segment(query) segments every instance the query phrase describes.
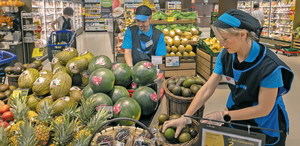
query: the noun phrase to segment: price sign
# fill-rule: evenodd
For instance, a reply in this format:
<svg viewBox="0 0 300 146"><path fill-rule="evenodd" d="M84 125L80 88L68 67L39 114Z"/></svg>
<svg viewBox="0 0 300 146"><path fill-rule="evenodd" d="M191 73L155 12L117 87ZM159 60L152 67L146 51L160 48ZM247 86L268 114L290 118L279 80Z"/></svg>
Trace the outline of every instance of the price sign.
<svg viewBox="0 0 300 146"><path fill-rule="evenodd" d="M44 52L42 48L34 48L32 53L32 57L35 58L35 57L39 57L43 56L43 52Z"/></svg>

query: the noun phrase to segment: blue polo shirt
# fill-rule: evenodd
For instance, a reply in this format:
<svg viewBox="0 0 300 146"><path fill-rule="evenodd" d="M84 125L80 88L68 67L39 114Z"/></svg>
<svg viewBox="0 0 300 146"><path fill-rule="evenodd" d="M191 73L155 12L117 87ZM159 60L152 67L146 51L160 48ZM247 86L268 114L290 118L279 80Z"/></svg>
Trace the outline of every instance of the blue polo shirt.
<svg viewBox="0 0 300 146"><path fill-rule="evenodd" d="M162 32L161 34L158 41L156 50L155 55L156 56L165 56L167 53L165 40L164 42L164 35ZM127 28L127 30L125 32L124 38L122 46L123 49L135 49L137 48L133 48L132 41L132 36L130 28ZM149 37L152 37L153 32L152 25L150 25L150 27L149 31L145 32L144 32L140 30L137 32L140 34L142 33ZM145 48L145 42L141 42L141 50L144 50Z"/></svg>
<svg viewBox="0 0 300 146"><path fill-rule="evenodd" d="M260 86L266 88L278 88L283 86L283 81L282 76L281 69L276 69L269 75L260 82ZM244 61L247 62L251 62L255 61L256 57L258 56L260 51L260 47L258 43L254 41L252 42L252 46L248 56ZM221 59L222 53L219 53L216 60L215 67L213 72L219 75L223 75L223 64ZM239 80L240 74L234 73L234 78L235 80ZM231 54L233 58L236 54Z"/></svg>

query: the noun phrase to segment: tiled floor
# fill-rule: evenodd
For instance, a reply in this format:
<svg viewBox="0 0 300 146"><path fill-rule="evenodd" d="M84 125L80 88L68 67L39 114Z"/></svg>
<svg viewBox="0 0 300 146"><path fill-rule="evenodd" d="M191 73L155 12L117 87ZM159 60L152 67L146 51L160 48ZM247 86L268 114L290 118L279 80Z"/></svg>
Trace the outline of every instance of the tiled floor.
<svg viewBox="0 0 300 146"><path fill-rule="evenodd" d="M290 66L293 71L295 76L291 91L286 95L284 97L287 109L289 113L290 121L290 132L287 138L286 146L300 146L300 105L299 107L300 99L299 95L300 91L300 56L296 56L288 57L279 53L278 56L289 66ZM112 60L113 56L108 34L100 33L83 33L77 40L78 50L79 48L80 52L89 51L93 52L96 55L108 55ZM224 85L220 85L215 92L211 98L207 101L206 106L205 113L221 110L225 109L225 103L229 92L228 87Z"/></svg>

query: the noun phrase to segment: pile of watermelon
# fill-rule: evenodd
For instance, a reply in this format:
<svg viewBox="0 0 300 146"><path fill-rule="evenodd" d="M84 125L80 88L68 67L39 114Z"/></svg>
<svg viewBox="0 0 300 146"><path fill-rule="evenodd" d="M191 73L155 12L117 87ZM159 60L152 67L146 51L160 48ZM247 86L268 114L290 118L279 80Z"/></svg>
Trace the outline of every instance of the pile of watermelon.
<svg viewBox="0 0 300 146"><path fill-rule="evenodd" d="M90 100L96 103L95 108L103 106L110 106L112 110L113 114L115 118L123 117L132 118L138 120L140 119L141 115L150 115L154 113L158 105L158 97L155 90L149 87L148 86L154 83L157 76L157 72L155 66L151 63L146 61L142 61L138 63L131 69L127 64L123 63L117 63L113 64L111 60L107 56L101 55L93 58L89 64L88 69L90 75L89 78L89 84L84 88L83 92L83 96L86 100ZM132 85L137 85L134 92L131 97L127 89L132 89ZM119 124L124 125L132 125L135 123L128 121L120 121Z"/></svg>

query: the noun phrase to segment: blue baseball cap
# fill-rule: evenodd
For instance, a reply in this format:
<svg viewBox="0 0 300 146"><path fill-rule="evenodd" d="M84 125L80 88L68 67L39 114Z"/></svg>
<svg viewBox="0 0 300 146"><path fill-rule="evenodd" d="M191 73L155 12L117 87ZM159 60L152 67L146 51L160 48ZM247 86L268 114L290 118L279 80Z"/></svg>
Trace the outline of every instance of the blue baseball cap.
<svg viewBox="0 0 300 146"><path fill-rule="evenodd" d="M218 18L213 24L215 27L224 28L236 28L245 29L251 32L259 33L261 26L258 20L252 16L248 13L240 10L234 9L232 9L227 11L219 17Z"/></svg>
<svg viewBox="0 0 300 146"><path fill-rule="evenodd" d="M136 19L140 21L147 21L150 16L152 15L152 10L147 6L143 5L138 7L137 8L135 12L135 16L136 14L135 19Z"/></svg>

